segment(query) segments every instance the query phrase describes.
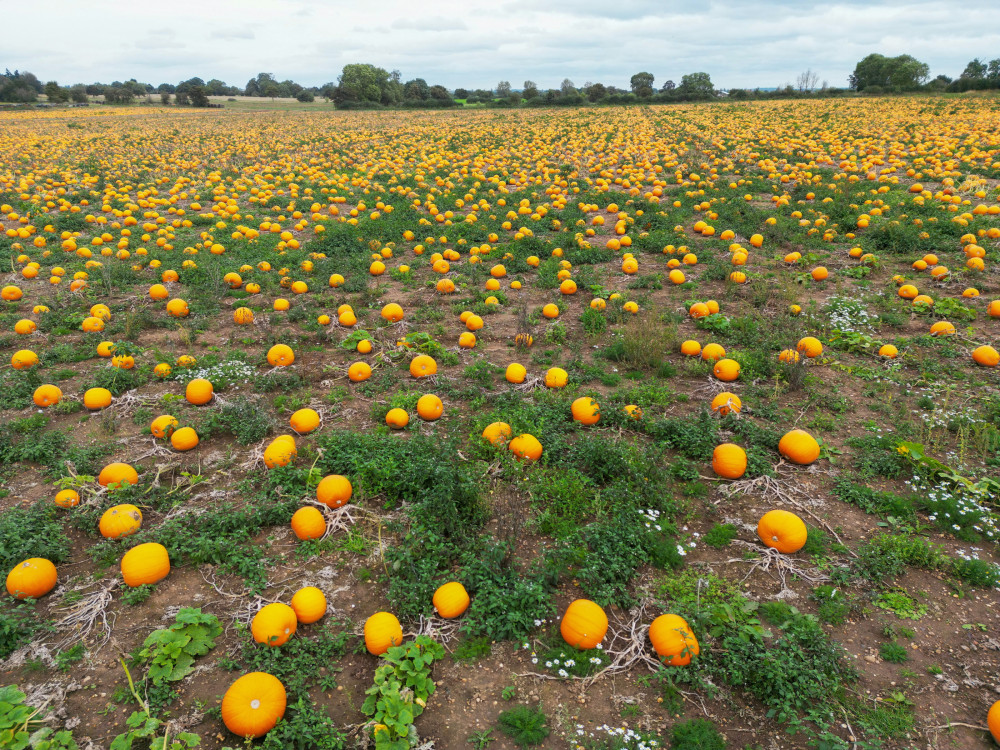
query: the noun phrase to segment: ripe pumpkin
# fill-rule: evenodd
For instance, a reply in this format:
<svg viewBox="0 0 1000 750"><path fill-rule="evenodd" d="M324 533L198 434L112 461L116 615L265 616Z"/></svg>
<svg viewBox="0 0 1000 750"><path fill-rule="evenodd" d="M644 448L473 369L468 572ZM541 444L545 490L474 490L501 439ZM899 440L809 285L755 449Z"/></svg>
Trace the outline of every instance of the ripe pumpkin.
<svg viewBox="0 0 1000 750"><path fill-rule="evenodd" d="M55 565L49 560L42 558L30 558L17 564L14 568L10 570L6 578L6 588L9 594L18 599L32 598L36 599L49 593L57 584L57 571Z"/></svg>
<svg viewBox="0 0 1000 750"><path fill-rule="evenodd" d="M109 539L120 539L135 533L140 529L142 521L142 514L137 506L130 504L121 504L113 507L104 512L99 523L99 529L102 536Z"/></svg>
<svg viewBox="0 0 1000 750"><path fill-rule="evenodd" d="M409 370L412 377L417 378L427 377L437 373L437 363L431 356L424 354L419 354L411 360Z"/></svg>
<svg viewBox="0 0 1000 750"><path fill-rule="evenodd" d="M972 354L973 359L978 365L989 367L995 367L1000 361L1000 353L994 348L988 345L983 345L976 348Z"/></svg>
<svg viewBox="0 0 1000 750"><path fill-rule="evenodd" d="M814 358L822 354L823 350L822 344L816 337L805 337L800 339L796 346L797 351L801 352L808 358Z"/></svg>
<svg viewBox="0 0 1000 750"><path fill-rule="evenodd" d="M392 646L401 645L403 638L402 628L398 620L393 614L384 611L375 613L366 620L364 627L364 636L367 650L374 656L379 656L383 654Z"/></svg>
<svg viewBox="0 0 1000 750"><path fill-rule="evenodd" d="M168 575L170 571L170 565L168 551L162 544L150 542L138 545L126 552L121 561L121 570L125 584L131 587L157 583Z"/></svg>
<svg viewBox="0 0 1000 750"><path fill-rule="evenodd" d="M187 385L185 391L185 397L187 401L193 405L204 405L210 402L214 395L214 390L211 382L203 378L197 378L190 381Z"/></svg>
<svg viewBox="0 0 1000 750"><path fill-rule="evenodd" d="M173 431L170 437L171 444L174 449L183 452L191 450L198 446L200 440L194 428L190 427L184 427Z"/></svg>
<svg viewBox="0 0 1000 750"><path fill-rule="evenodd" d="M131 465L124 463L116 462L108 465L103 468L98 477L98 481L101 486L107 487L113 484L117 485L123 482L133 485L138 484L138 473Z"/></svg>
<svg viewBox="0 0 1000 750"><path fill-rule="evenodd" d="M402 307L396 303L389 303L384 306L381 311L381 316L392 324L398 322L404 318L404 312Z"/></svg>
<svg viewBox="0 0 1000 750"><path fill-rule="evenodd" d="M686 356L698 356L701 354L702 350L700 343L694 340L686 340L681 345L681 353Z"/></svg>
<svg viewBox="0 0 1000 750"><path fill-rule="evenodd" d="M600 419L600 406L595 400L589 397L581 397L574 400L571 406L572 415L574 420L584 425L592 425L597 423Z"/></svg>
<svg viewBox="0 0 1000 750"><path fill-rule="evenodd" d="M46 408L59 403L62 397L62 391L57 386L50 384L44 384L37 387L33 394L33 401L35 405L41 408Z"/></svg>
<svg viewBox="0 0 1000 750"><path fill-rule="evenodd" d="M898 348L890 344L886 344L881 346L878 352L879 356L885 357L889 359L895 359L898 355Z"/></svg>
<svg viewBox="0 0 1000 750"><path fill-rule="evenodd" d="M506 368L505 375L505 379L509 382L515 384L520 384L524 382L527 374L526 369L524 366L518 363L512 363Z"/></svg>
<svg viewBox="0 0 1000 750"><path fill-rule="evenodd" d="M715 364L713 368L714 375L720 380L724 382L731 382L738 379L740 372L740 367L739 363L731 359L720 359Z"/></svg>
<svg viewBox="0 0 1000 750"><path fill-rule="evenodd" d="M942 320L934 323L930 329L930 334L933 336L942 337L952 335L956 332L955 326L948 321Z"/></svg>
<svg viewBox="0 0 1000 750"><path fill-rule="evenodd" d="M291 606L295 613L299 624L311 624L317 622L327 613L327 601L325 595L318 587L304 587L296 592L291 599Z"/></svg>
<svg viewBox="0 0 1000 750"><path fill-rule="evenodd" d="M824 280L828 278L829 274L828 270L824 266L820 266L815 268L811 271L811 275L814 280L819 281Z"/></svg>
<svg viewBox="0 0 1000 750"><path fill-rule="evenodd" d="M624 407L625 413L632 419L641 419L643 415L642 409L638 405L630 404Z"/></svg>
<svg viewBox="0 0 1000 750"><path fill-rule="evenodd" d="M443 405L439 397L433 394L426 394L421 396L417 403L417 412L420 417L426 421L434 421L441 417L443 410Z"/></svg>
<svg viewBox="0 0 1000 750"><path fill-rule="evenodd" d="M18 350L11 358L11 366L16 370L27 370L39 363L39 359L36 353L30 350Z"/></svg>
<svg viewBox="0 0 1000 750"><path fill-rule="evenodd" d="M559 314L559 310L558 306L553 303L549 303L544 306L542 310L542 315L549 319L553 319L558 318Z"/></svg>
<svg viewBox="0 0 1000 750"><path fill-rule="evenodd" d="M468 331L461 334L459 338L459 347L465 349L471 349L475 347L477 340L474 334Z"/></svg>
<svg viewBox="0 0 1000 750"><path fill-rule="evenodd" d="M385 418L386 424L393 429L403 429L408 425L409 419L408 413L403 408L396 408L390 409Z"/></svg>
<svg viewBox="0 0 1000 750"><path fill-rule="evenodd" d="M725 348L716 343L709 343L704 346L701 351L701 358L705 361L712 361L714 362L724 358L726 353Z"/></svg>
<svg viewBox="0 0 1000 750"><path fill-rule="evenodd" d="M712 467L716 474L727 479L738 479L745 475L747 464L747 455L741 447L730 443L717 445L713 452Z"/></svg>
<svg viewBox="0 0 1000 750"><path fill-rule="evenodd" d="M779 361L790 364L794 364L799 362L801 358L798 351L791 349L783 349L778 356Z"/></svg>
<svg viewBox="0 0 1000 750"><path fill-rule="evenodd" d="M592 601L584 599L577 599L570 604L563 616L560 625L560 632L565 642L576 649L585 650L595 648L604 638L608 628L608 620L604 611L599 605Z"/></svg>
<svg viewBox="0 0 1000 750"><path fill-rule="evenodd" d="M58 507L67 508L75 507L80 501L80 495L76 490L70 489L65 489L56 494L54 501Z"/></svg>
<svg viewBox="0 0 1000 750"><path fill-rule="evenodd" d="M291 521L291 527L296 537L300 540L320 539L326 532L327 528L326 521L321 511L313 506L307 506L297 510L293 515Z"/></svg>
<svg viewBox="0 0 1000 750"><path fill-rule="evenodd" d="M239 307L234 312L233 316L235 324L242 325L251 325L254 321L254 314L248 307Z"/></svg>
<svg viewBox="0 0 1000 750"><path fill-rule="evenodd" d="M724 416L730 412L738 414L742 408L742 403L739 397L735 394L728 392L722 392L715 396L711 404L712 411Z"/></svg>
<svg viewBox="0 0 1000 750"><path fill-rule="evenodd" d="M102 388L90 388L85 392L83 400L85 407L90 410L98 410L106 408L112 403L112 395L109 390Z"/></svg>
<svg viewBox="0 0 1000 750"><path fill-rule="evenodd" d="M649 637L654 649L667 666L685 666L689 664L694 656L700 655L700 647L698 641L686 620L678 615L672 614L665 614L656 618L650 626L649 631Z"/></svg>
<svg viewBox="0 0 1000 750"><path fill-rule="evenodd" d="M528 433L524 433L515 437L509 441L508 446L509 450L519 459L527 459L532 461L536 461L541 457L543 448L541 444L536 437Z"/></svg>
<svg viewBox="0 0 1000 750"><path fill-rule="evenodd" d="M568 374L563 368L553 367L546 371L544 382L547 388L561 388L566 386L568 382Z"/></svg>
<svg viewBox="0 0 1000 750"><path fill-rule="evenodd" d="M277 466L285 466L289 464L297 454L297 448L293 439L289 436L279 436L270 443L265 450L263 458L266 466L269 468L273 468Z"/></svg>
<svg viewBox="0 0 1000 750"><path fill-rule="evenodd" d="M276 344L270 348L267 354L267 360L270 365L277 367L281 367L288 366L294 363L295 357L293 350L289 346L282 344Z"/></svg>
<svg viewBox="0 0 1000 750"><path fill-rule="evenodd" d="M807 431L796 429L786 433L780 440L778 448L780 454L794 463L801 465L810 465L818 459L820 452L820 445Z"/></svg>
<svg viewBox="0 0 1000 750"><path fill-rule="evenodd" d="M257 738L269 732L284 715L287 702L286 691L280 680L272 675L262 672L251 672L237 679L226 691L221 706L221 713L223 721L228 730L241 737Z"/></svg>
<svg viewBox="0 0 1000 750"><path fill-rule="evenodd" d="M467 609L470 603L470 598L464 586L458 582L449 582L438 588L433 595L432 603L440 616L445 619L453 619L462 615Z"/></svg>
<svg viewBox="0 0 1000 750"><path fill-rule="evenodd" d="M361 382L366 380L371 377L372 372L371 367L365 362L359 361L351 364L348 370L348 377L353 382Z"/></svg>
<svg viewBox="0 0 1000 750"><path fill-rule="evenodd" d="M760 519L757 530L758 536L765 545L777 549L780 553L789 554L797 552L805 545L807 538L807 529L805 523L795 514L781 509L769 511Z"/></svg>
<svg viewBox="0 0 1000 750"><path fill-rule="evenodd" d="M290 424L293 430L300 434L307 434L315 430L320 425L320 416L315 410L308 408L304 408L298 410L291 415Z"/></svg>
<svg viewBox="0 0 1000 750"><path fill-rule="evenodd" d="M994 740L998 743L1000 743L1000 701L996 701L991 707L987 715L987 725Z"/></svg>
<svg viewBox="0 0 1000 750"><path fill-rule="evenodd" d="M495 446L503 443L509 440L512 436L512 430L509 424L502 422L495 422L490 424L483 430L482 437Z"/></svg>
<svg viewBox="0 0 1000 750"><path fill-rule="evenodd" d="M316 493L317 501L331 508L335 509L344 505L352 498L353 488L349 479L341 475L328 475L322 479L317 486Z"/></svg>
<svg viewBox="0 0 1000 750"><path fill-rule="evenodd" d="M281 646L297 631L297 618L293 609L288 605L281 603L272 603L265 606L258 611L251 622L251 632L255 641L272 647Z"/></svg>

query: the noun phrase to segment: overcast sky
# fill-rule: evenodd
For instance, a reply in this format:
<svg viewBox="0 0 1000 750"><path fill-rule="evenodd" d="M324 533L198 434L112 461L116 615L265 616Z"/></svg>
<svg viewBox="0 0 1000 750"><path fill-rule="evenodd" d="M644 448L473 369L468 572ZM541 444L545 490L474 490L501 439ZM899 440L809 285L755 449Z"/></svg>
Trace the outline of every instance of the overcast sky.
<svg viewBox="0 0 1000 750"><path fill-rule="evenodd" d="M33 72L43 81L54 79L62 84L135 79L153 84L177 82L195 76L241 86L261 70L309 86L335 80L345 63L364 62L401 71L404 81L416 77L449 87L489 88L506 79L517 89L528 78L543 88L556 87L567 77L579 86L590 80L627 88L630 75L641 70L654 73L656 86L689 72L707 71L718 88L782 86L809 67L832 86L845 86L856 61L872 52L893 55L908 53L929 64L932 73L957 77L970 59L1000 57L1000 2L989 0L970 5L949 0L725 0L467 0L344 2L337 0L174 0L142 4L124 0L0 0L0 65Z"/></svg>

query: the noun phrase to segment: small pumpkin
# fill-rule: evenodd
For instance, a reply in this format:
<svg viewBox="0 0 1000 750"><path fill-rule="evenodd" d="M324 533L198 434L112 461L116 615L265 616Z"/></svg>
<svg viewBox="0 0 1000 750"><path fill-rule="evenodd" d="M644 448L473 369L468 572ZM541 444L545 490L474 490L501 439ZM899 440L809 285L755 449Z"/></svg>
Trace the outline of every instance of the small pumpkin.
<svg viewBox="0 0 1000 750"><path fill-rule="evenodd" d="M223 698L221 709L222 719L227 729L240 737L253 738L262 736L271 730L284 715L287 702L287 694L280 680L272 675L262 672L251 672L237 679L227 690Z"/></svg>
<svg viewBox="0 0 1000 750"><path fill-rule="evenodd" d="M187 401L193 405L204 405L210 402L214 395L214 390L212 384L209 380L202 378L197 378L190 381L185 388L185 397Z"/></svg>
<svg viewBox="0 0 1000 750"><path fill-rule="evenodd" d="M80 503L80 495L75 489L64 489L57 493L54 500L55 504L59 507L66 508L74 507Z"/></svg>
<svg viewBox="0 0 1000 750"><path fill-rule="evenodd" d="M509 441L508 447L517 459L527 459L532 461L536 461L541 457L543 449L542 445L536 437L528 433L524 433L515 437Z"/></svg>
<svg viewBox="0 0 1000 750"><path fill-rule="evenodd" d="M325 596L319 588L310 586L302 588L295 593L291 600L291 606L295 613L299 624L311 624L317 622L327 613L327 601Z"/></svg>
<svg viewBox="0 0 1000 750"><path fill-rule="evenodd" d="M263 458L266 466L269 468L273 468L277 466L285 466L289 464L297 454L297 448L295 444L294 439L289 436L279 436L270 443L265 450Z"/></svg>
<svg viewBox="0 0 1000 750"><path fill-rule="evenodd" d="M701 350L701 356L702 360L715 362L724 358L726 354L726 350L720 344L714 343L708 343Z"/></svg>
<svg viewBox="0 0 1000 750"><path fill-rule="evenodd" d="M524 383L527 375L526 367L517 362L509 364L505 372L505 379L512 384L519 384Z"/></svg>
<svg viewBox="0 0 1000 750"><path fill-rule="evenodd" d="M818 441L807 432L799 428L788 432L780 439L778 449L780 454L794 463L801 465L809 465L816 461L820 454L820 447Z"/></svg>
<svg viewBox="0 0 1000 750"><path fill-rule="evenodd" d="M320 416L316 411L310 408L303 408L294 412L290 418L290 425L294 431L300 434L307 434L315 430L320 425Z"/></svg>
<svg viewBox="0 0 1000 750"><path fill-rule="evenodd" d="M142 521L142 514L137 506L130 504L121 504L113 507L104 512L99 522L99 529L102 536L109 539L120 539L135 533L140 529Z"/></svg>
<svg viewBox="0 0 1000 750"><path fill-rule="evenodd" d="M403 639L402 629L398 619L392 614L384 611L375 613L366 620L364 627L364 637L367 650L373 655L378 656L382 655L391 647L401 644Z"/></svg>
<svg viewBox="0 0 1000 750"><path fill-rule="evenodd" d="M440 616L445 619L452 619L461 616L467 609L470 603L470 598L464 586L459 582L449 582L438 588L433 595L432 603Z"/></svg>
<svg viewBox="0 0 1000 750"><path fill-rule="evenodd" d="M136 546L124 554L121 563L121 570L125 584L131 587L157 583L168 575L170 571L169 555L167 550L162 544L150 542Z"/></svg>
<svg viewBox="0 0 1000 750"><path fill-rule="evenodd" d="M158 439L164 438L170 435L179 423L177 419L171 415L161 415L153 420L150 427L151 434Z"/></svg>
<svg viewBox="0 0 1000 750"><path fill-rule="evenodd" d="M767 512L759 521L757 530L758 536L765 545L776 549L780 552L786 554L792 554L799 551L805 545L807 538L807 529L805 523L795 514L788 511L778 509Z"/></svg>
<svg viewBox="0 0 1000 750"><path fill-rule="evenodd" d="M417 412L420 417L426 421L434 421L440 418L443 412L443 405L440 398L433 394L425 394L418 399L417 406Z"/></svg>
<svg viewBox="0 0 1000 750"><path fill-rule="evenodd" d="M102 487L107 487L113 484L116 485L126 482L131 485L138 484L138 473L132 466L126 463L116 462L107 465L102 469L98 477L98 482Z"/></svg>
<svg viewBox="0 0 1000 750"><path fill-rule="evenodd" d="M512 436L512 430L510 425L504 422L495 422L490 424L483 430L482 437L493 445L500 445L508 441Z"/></svg>
<svg viewBox="0 0 1000 750"><path fill-rule="evenodd" d="M742 403L739 397L735 394L728 392L723 392L716 395L711 402L711 407L712 411L723 416L730 413L739 414L742 408Z"/></svg>
<svg viewBox="0 0 1000 750"><path fill-rule="evenodd" d="M61 389L54 385L50 384L44 384L37 387L33 394L33 401L35 405L41 408L47 408L59 403L63 395Z"/></svg>
<svg viewBox="0 0 1000 750"><path fill-rule="evenodd" d="M257 612L251 622L251 632L255 641L273 647L283 645L296 631L298 621L294 610L288 605L281 603L273 603L266 605Z"/></svg>
<svg viewBox="0 0 1000 750"><path fill-rule="evenodd" d="M608 619L603 609L595 602L585 599L577 599L570 604L563 616L560 625L560 632L565 642L576 649L585 650L594 648L604 640L608 627Z"/></svg>
<svg viewBox="0 0 1000 750"><path fill-rule="evenodd" d="M568 374L564 369L557 367L553 367L546 371L544 382L547 388L562 388L566 386L568 382Z"/></svg>
<svg viewBox="0 0 1000 750"><path fill-rule="evenodd" d="M385 419L386 423L390 428L398 430L403 429L409 424L409 415L404 409L396 407L389 410L386 415Z"/></svg>
<svg viewBox="0 0 1000 750"><path fill-rule="evenodd" d="M412 377L417 378L427 377L437 373L437 362L429 355L422 354L413 358L410 363L409 370Z"/></svg>
<svg viewBox="0 0 1000 750"><path fill-rule="evenodd" d="M361 382L366 380L371 377L372 371L371 367L365 362L361 361L358 361L351 364L348 370L348 377L353 382Z"/></svg>
<svg viewBox="0 0 1000 750"><path fill-rule="evenodd" d="M715 473L721 477L729 479L738 479L745 475L747 464L747 455L743 448L737 445L729 443L717 445L713 451L712 466Z"/></svg>
<svg viewBox="0 0 1000 750"><path fill-rule="evenodd" d="M822 344L816 337L805 337L800 339L796 346L797 351L801 352L808 358L814 358L822 354L823 350Z"/></svg>
<svg viewBox="0 0 1000 750"><path fill-rule="evenodd" d="M17 564L8 574L6 578L6 588L9 594L18 599L33 598L37 599L49 593L57 584L57 571L55 565L50 561L44 558L30 558Z"/></svg>
<svg viewBox="0 0 1000 750"><path fill-rule="evenodd" d="M581 397L574 400L571 406L572 415L574 420L584 425L592 425L597 423L600 419L600 406L593 398L587 397Z"/></svg>
<svg viewBox="0 0 1000 750"><path fill-rule="evenodd" d="M693 656L699 655L700 647L697 639L687 622L680 615L666 614L656 618L650 626L649 631L649 637L654 649L667 666L687 666L691 661Z"/></svg>
<svg viewBox="0 0 1000 750"><path fill-rule="evenodd" d="M740 366L738 362L732 359L723 358L717 361L713 367L713 373L715 377L724 382L731 382L739 379L740 370Z"/></svg>
<svg viewBox="0 0 1000 750"><path fill-rule="evenodd" d="M973 360L979 365L987 367L996 367L1000 361L1000 353L994 348L988 345L982 345L974 350L972 354Z"/></svg>
<svg viewBox="0 0 1000 750"><path fill-rule="evenodd" d="M267 360L270 365L277 367L281 367L288 366L294 363L295 357L293 350L288 345L282 344L276 344L270 348L267 354Z"/></svg>
<svg viewBox="0 0 1000 750"><path fill-rule="evenodd" d="M200 440L194 428L190 427L183 427L173 431L170 437L171 444L174 449L183 452L191 450L198 446Z"/></svg>
<svg viewBox="0 0 1000 750"><path fill-rule="evenodd" d="M83 400L85 408L94 411L106 408L112 403L112 395L110 391L104 388L90 388L85 392Z"/></svg>
<svg viewBox="0 0 1000 750"><path fill-rule="evenodd" d="M1000 743L1000 701L996 701L991 707L987 715L987 725L994 740L998 743Z"/></svg>

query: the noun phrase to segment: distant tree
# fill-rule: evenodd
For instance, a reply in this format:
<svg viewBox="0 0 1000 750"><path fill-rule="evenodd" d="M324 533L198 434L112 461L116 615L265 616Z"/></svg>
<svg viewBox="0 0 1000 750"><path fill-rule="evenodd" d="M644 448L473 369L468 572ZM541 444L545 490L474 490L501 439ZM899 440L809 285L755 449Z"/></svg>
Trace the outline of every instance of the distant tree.
<svg viewBox="0 0 1000 750"><path fill-rule="evenodd" d="M600 101L606 97L608 93L607 87L603 84L598 82L599 83L594 83L585 89L586 96L589 101L594 102Z"/></svg>
<svg viewBox="0 0 1000 750"><path fill-rule="evenodd" d="M654 78L653 74L646 72L641 72L633 75L630 80L630 86L633 93L640 97L645 98L653 95L653 86Z"/></svg>
<svg viewBox="0 0 1000 750"><path fill-rule="evenodd" d="M319 94L328 101L334 99L337 89L337 85L332 82L328 82L319 88Z"/></svg>
<svg viewBox="0 0 1000 750"><path fill-rule="evenodd" d="M448 89L441 85L434 85L429 88L429 98L440 101L447 101L453 99L448 90Z"/></svg>
<svg viewBox="0 0 1000 750"><path fill-rule="evenodd" d="M194 85L189 88L188 93L192 106L197 107L208 107L210 103L209 99L206 93L205 87L200 85Z"/></svg>
<svg viewBox="0 0 1000 750"><path fill-rule="evenodd" d="M171 100L171 93L163 90L160 94L160 100L163 105L169 105Z"/></svg>
<svg viewBox="0 0 1000 750"><path fill-rule="evenodd" d="M987 67L987 74L990 79L1000 79L1000 58L995 58L997 59L990 60Z"/></svg>
<svg viewBox="0 0 1000 750"><path fill-rule="evenodd" d="M402 101L402 84L392 79L388 71L370 64L346 64L339 78L335 100L338 105L349 103L373 103L387 105Z"/></svg>
<svg viewBox="0 0 1000 750"><path fill-rule="evenodd" d="M456 88L454 91L454 98L459 99L467 99L470 94L468 90L464 88Z"/></svg>
<svg viewBox="0 0 1000 750"><path fill-rule="evenodd" d="M89 102L85 86L81 84L77 84L70 88L70 97L73 102L80 104Z"/></svg>
<svg viewBox="0 0 1000 750"><path fill-rule="evenodd" d="M315 95L308 89L302 89L295 97L299 102L306 103L312 103L315 99Z"/></svg>
<svg viewBox="0 0 1000 750"><path fill-rule="evenodd" d="M266 95L263 92L266 85L271 83L278 84L272 73L262 72L255 77L249 80L244 88L244 95L258 97Z"/></svg>
<svg viewBox="0 0 1000 750"><path fill-rule="evenodd" d="M218 79L212 79L205 84L205 92L210 96L221 96L229 94L229 87L222 81Z"/></svg>
<svg viewBox="0 0 1000 750"><path fill-rule="evenodd" d="M530 80L526 80L523 84L522 93L523 99L530 100L537 97L539 93L536 83Z"/></svg>
<svg viewBox="0 0 1000 750"><path fill-rule="evenodd" d="M147 84L139 82L134 78L132 78L122 84L122 87L130 91L135 97L144 96L148 93Z"/></svg>
<svg viewBox="0 0 1000 750"><path fill-rule="evenodd" d="M665 81L660 90L662 94L663 93L674 91L676 89L676 85L674 81L669 79Z"/></svg>
<svg viewBox="0 0 1000 750"><path fill-rule="evenodd" d="M561 92L559 89L549 89L544 92L543 97L544 101L551 104L556 102L560 98Z"/></svg>
<svg viewBox="0 0 1000 750"><path fill-rule="evenodd" d="M494 92L491 90L477 89L471 94L475 97L480 101L491 101L494 97Z"/></svg>
<svg viewBox="0 0 1000 750"><path fill-rule="evenodd" d="M297 97L304 87L297 83L289 79L281 82L279 85L282 90L282 96L287 97Z"/></svg>
<svg viewBox="0 0 1000 750"><path fill-rule="evenodd" d="M167 92L172 94L176 91L176 87L172 84L166 83L161 83L156 89L156 91L161 92Z"/></svg>
<svg viewBox="0 0 1000 750"><path fill-rule="evenodd" d="M850 87L858 92L874 86L884 89L905 90L915 89L926 81L929 75L929 66L908 55L902 55L891 58L874 53L857 62L854 72L849 77Z"/></svg>
<svg viewBox="0 0 1000 750"><path fill-rule="evenodd" d="M200 87L204 90L205 85L204 81L199 77L195 77L190 79L183 81L177 85L176 92L182 92L189 93L192 88L196 86Z"/></svg>
<svg viewBox="0 0 1000 750"><path fill-rule="evenodd" d="M104 93L104 100L106 104L120 104L125 105L134 103L135 98L135 94L127 88L116 86L107 87Z"/></svg>
<svg viewBox="0 0 1000 750"><path fill-rule="evenodd" d="M566 78L562 82L560 86L560 92L562 96L567 96L572 95L577 93L574 83L570 79Z"/></svg>
<svg viewBox="0 0 1000 750"><path fill-rule="evenodd" d="M977 58L968 63L966 67L960 76L961 79L981 80L986 78L989 72L988 65Z"/></svg>
<svg viewBox="0 0 1000 750"><path fill-rule="evenodd" d="M714 96L714 87L709 74L704 72L697 72L682 76L678 91L688 96L697 97L710 97Z"/></svg>
<svg viewBox="0 0 1000 750"><path fill-rule="evenodd" d="M260 88L260 92L259 96L274 99L282 95L282 91L280 85L275 81L268 81Z"/></svg>
<svg viewBox="0 0 1000 750"><path fill-rule="evenodd" d="M25 72L6 70L0 78L0 102L20 103L37 101L37 94L42 92L43 88L41 84L33 74Z"/></svg>
<svg viewBox="0 0 1000 750"><path fill-rule="evenodd" d="M178 90L175 95L175 101L178 106L186 106L190 104L190 100L187 91L180 91Z"/></svg>
<svg viewBox="0 0 1000 750"><path fill-rule="evenodd" d="M500 81L496 87L496 97L500 99L507 99L512 91L511 84L507 81Z"/></svg>
<svg viewBox="0 0 1000 750"><path fill-rule="evenodd" d="M403 86L403 94L404 100L411 101L425 101L430 95L430 87L424 79L420 78L416 78L406 82Z"/></svg>
<svg viewBox="0 0 1000 750"><path fill-rule="evenodd" d="M48 81L44 87L44 92L49 102L56 103L61 103L66 101L69 97L67 91L61 87L59 85L56 81Z"/></svg>
<svg viewBox="0 0 1000 750"><path fill-rule="evenodd" d="M818 79L819 78L818 74L811 71L811 69L807 69L807 70L799 74L796 80L796 88L801 93L811 91L817 87Z"/></svg>

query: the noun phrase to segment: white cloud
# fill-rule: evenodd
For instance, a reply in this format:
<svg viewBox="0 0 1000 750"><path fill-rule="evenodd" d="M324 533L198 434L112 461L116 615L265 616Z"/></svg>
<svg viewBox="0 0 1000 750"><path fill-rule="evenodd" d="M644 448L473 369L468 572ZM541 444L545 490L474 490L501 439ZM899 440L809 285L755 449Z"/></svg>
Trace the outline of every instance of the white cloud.
<svg viewBox="0 0 1000 750"><path fill-rule="evenodd" d="M410 0L383 0L377 6L312 0L172 0L168 15L158 7L101 0L80 4L57 0L41 0L28 4L4 4L4 28L45 28L45 35L7 35L2 64L64 83L137 79L152 83L175 82L195 76L241 85L262 70L312 86L335 79L346 62L368 62L446 86L491 87L505 79L518 86L528 78L544 87L557 87L563 78L626 86L631 75L641 69L655 74L657 84L693 71L707 71L718 86L781 86L809 67L834 86L843 86L857 61L869 53L911 54L930 65L932 73L957 76L972 57L995 58L1000 50L1000 4L986 3L976 8L975 22L939 0L710 0L699 4L678 0L438 0L429 12Z"/></svg>

